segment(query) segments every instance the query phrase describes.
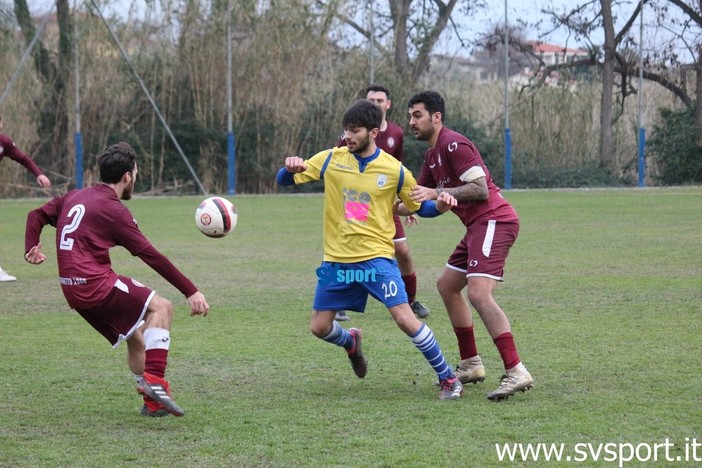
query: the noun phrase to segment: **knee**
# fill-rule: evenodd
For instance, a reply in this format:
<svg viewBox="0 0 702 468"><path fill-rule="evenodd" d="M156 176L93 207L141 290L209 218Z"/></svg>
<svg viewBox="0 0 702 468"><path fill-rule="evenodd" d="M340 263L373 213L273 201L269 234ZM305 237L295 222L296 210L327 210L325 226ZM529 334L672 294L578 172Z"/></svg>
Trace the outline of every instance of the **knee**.
<svg viewBox="0 0 702 468"><path fill-rule="evenodd" d="M443 295L446 289L446 285L442 278L440 276L436 281L436 287L438 291L441 295Z"/></svg>
<svg viewBox="0 0 702 468"><path fill-rule="evenodd" d="M437 289L440 295L444 297L454 294L460 294L462 289L457 289L455 283L442 275L437 279L436 284Z"/></svg>
<svg viewBox="0 0 702 468"><path fill-rule="evenodd" d="M319 338L323 338L329 331L327 330L325 334L325 331L321 329L319 325L313 322L311 323L310 324L310 330L313 335Z"/></svg>
<svg viewBox="0 0 702 468"><path fill-rule="evenodd" d="M326 322L327 321L319 320L316 316L311 320L309 328L311 333L315 336L319 338L323 338L329 334L331 330L331 325Z"/></svg>
<svg viewBox="0 0 702 468"><path fill-rule="evenodd" d="M406 309L399 313L393 314L393 317L398 327L407 335L411 335L417 331L421 326L421 322L416 318L414 314L408 306Z"/></svg>
<svg viewBox="0 0 702 468"><path fill-rule="evenodd" d="M468 299L470 303L475 309L479 311L484 310L485 306L492 301L492 298L490 292L482 288L473 288L469 287L467 293Z"/></svg>
<svg viewBox="0 0 702 468"><path fill-rule="evenodd" d="M151 313L155 316L162 320L166 321L170 324L172 320L173 316L173 304L167 299L158 296L153 299L151 306L152 306Z"/></svg>

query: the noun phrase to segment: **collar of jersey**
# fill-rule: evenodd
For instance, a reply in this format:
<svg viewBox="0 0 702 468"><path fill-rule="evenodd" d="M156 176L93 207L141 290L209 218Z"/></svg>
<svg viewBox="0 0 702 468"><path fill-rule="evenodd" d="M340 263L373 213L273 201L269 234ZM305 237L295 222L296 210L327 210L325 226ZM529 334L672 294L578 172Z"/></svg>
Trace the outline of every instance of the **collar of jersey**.
<svg viewBox="0 0 702 468"><path fill-rule="evenodd" d="M353 153L354 157L357 159L359 166L359 173L363 173L368 164L374 160L379 156L381 148L377 147L374 153L370 156L365 158Z"/></svg>

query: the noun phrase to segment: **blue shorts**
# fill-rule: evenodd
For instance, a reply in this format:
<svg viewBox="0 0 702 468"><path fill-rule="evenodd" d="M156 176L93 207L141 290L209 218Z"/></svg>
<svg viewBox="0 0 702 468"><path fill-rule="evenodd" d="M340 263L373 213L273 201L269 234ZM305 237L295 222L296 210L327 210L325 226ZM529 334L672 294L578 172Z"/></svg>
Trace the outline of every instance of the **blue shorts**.
<svg viewBox="0 0 702 468"><path fill-rule="evenodd" d="M316 270L318 281L315 294L313 309L317 311L330 311L349 310L359 312L364 312L369 294L381 302L388 308L408 302L408 298L397 262L393 259L383 258L376 258L370 260L354 263L322 262L321 266Z"/></svg>

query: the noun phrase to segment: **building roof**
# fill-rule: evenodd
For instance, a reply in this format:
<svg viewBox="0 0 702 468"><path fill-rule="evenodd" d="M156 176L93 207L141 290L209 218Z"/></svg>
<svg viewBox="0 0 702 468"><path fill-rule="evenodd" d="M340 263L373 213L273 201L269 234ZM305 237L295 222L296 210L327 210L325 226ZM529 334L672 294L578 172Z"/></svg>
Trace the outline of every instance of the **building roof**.
<svg viewBox="0 0 702 468"><path fill-rule="evenodd" d="M532 41L528 43L532 46L534 51L540 53L554 53L570 55L583 55L587 54L587 51L580 49L574 49L565 47L558 45L550 44L536 41Z"/></svg>

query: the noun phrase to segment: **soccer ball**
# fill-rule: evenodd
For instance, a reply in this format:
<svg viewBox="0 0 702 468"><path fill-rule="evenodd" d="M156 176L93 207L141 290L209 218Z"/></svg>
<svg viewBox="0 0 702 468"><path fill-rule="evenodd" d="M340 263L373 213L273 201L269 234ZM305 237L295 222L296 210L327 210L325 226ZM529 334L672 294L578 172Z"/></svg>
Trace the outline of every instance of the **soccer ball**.
<svg viewBox="0 0 702 468"><path fill-rule="evenodd" d="M206 199L202 201L196 210L195 217L195 221L196 225L201 232L208 237L217 238L224 237L236 227L238 218L236 209L232 203L224 198L215 196Z"/></svg>

